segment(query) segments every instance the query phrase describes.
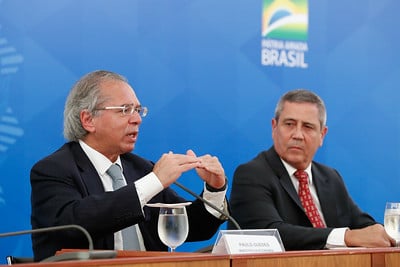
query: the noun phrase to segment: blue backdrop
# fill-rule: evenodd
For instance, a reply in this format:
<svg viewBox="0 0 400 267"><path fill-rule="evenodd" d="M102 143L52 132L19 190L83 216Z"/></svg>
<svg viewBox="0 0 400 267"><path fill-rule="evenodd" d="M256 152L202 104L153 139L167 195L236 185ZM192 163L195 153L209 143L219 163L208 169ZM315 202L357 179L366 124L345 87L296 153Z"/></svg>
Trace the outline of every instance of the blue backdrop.
<svg viewBox="0 0 400 267"><path fill-rule="evenodd" d="M293 88L307 88L316 92L325 100L328 110L328 133L324 145L317 154L317 160L335 167L339 170L356 202L382 223L385 201L400 201L399 191L400 127L398 103L400 94L398 89L400 37L397 33L399 2L395 0L363 0L347 1L309 0L305 13L308 17L305 60L308 67L265 66L261 63L263 10L273 1L261 0L118 0L114 1L98 0L38 0L34 1L12 0L0 0L0 211L1 217L0 232L16 231L30 228L30 197L29 170L34 163L63 144L62 127L64 101L73 83L84 74L96 69L108 69L125 75L135 89L142 104L149 107L149 115L144 119L135 152L156 162L163 152L171 151L184 153L189 148L199 154L210 153L218 156L225 168L227 176L231 179L236 166L251 159L260 151L271 147L271 121L275 105L280 95ZM7 254L28 256L32 255L29 235L0 239L0 263ZM183 175L179 181L197 192L201 192L201 183L193 171ZM214 242L210 241L181 245L180 251L192 251ZM305 0L294 1L298 6L307 5Z"/></svg>

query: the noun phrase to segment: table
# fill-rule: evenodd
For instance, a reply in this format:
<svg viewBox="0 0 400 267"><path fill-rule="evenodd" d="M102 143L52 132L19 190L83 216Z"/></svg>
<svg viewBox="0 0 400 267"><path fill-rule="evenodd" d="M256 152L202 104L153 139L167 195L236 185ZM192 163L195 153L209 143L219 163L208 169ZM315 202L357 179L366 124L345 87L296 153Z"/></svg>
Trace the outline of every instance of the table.
<svg viewBox="0 0 400 267"><path fill-rule="evenodd" d="M131 266L138 267L184 267L188 266L193 267L230 267L230 262L229 255L215 255L200 253L190 253L176 252L172 253L166 252L153 252L131 251L117 251L117 258L107 259L98 259L74 261L46 262L17 264L16 266L23 267L69 267L73 266L82 267L90 267L94 266L99 267L127 267ZM65 252L70 252L75 250L65 250ZM0 265L4 267L8 265Z"/></svg>
<svg viewBox="0 0 400 267"><path fill-rule="evenodd" d="M71 266L84 267L178 267L190 266L191 267L296 267L400 267L400 248L355 248L353 249L319 250L309 251L292 251L276 253L249 254L233 255L216 255L207 253L163 252L118 251L117 258L96 260L71 261L48 263L40 263L18 264L19 267L69 267Z"/></svg>
<svg viewBox="0 0 400 267"><path fill-rule="evenodd" d="M320 250L308 251L291 251L280 253L263 254L241 255L231 255L231 267L263 267L267 266L280 267L356 267L400 267L400 248L350 248L348 249Z"/></svg>

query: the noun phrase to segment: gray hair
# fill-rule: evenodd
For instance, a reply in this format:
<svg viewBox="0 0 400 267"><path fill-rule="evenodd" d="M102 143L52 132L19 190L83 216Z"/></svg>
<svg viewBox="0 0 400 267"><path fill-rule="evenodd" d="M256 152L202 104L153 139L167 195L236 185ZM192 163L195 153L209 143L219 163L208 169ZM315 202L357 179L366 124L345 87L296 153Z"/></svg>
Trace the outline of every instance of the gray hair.
<svg viewBox="0 0 400 267"><path fill-rule="evenodd" d="M283 110L285 102L298 103L308 103L315 104L319 111L319 118L321 129L326 125L327 118L327 114L325 105L322 99L316 94L308 90L304 89L298 89L287 92L280 99L275 109L275 118L277 122Z"/></svg>
<svg viewBox="0 0 400 267"><path fill-rule="evenodd" d="M127 82L127 79L119 74L108 71L99 70L87 74L77 81L70 91L65 104L64 113L64 137L69 141L77 141L85 137L88 132L83 127L81 123L80 116L81 111L86 110L93 115L96 115L96 108L107 100L101 95L101 85L104 81L117 80Z"/></svg>

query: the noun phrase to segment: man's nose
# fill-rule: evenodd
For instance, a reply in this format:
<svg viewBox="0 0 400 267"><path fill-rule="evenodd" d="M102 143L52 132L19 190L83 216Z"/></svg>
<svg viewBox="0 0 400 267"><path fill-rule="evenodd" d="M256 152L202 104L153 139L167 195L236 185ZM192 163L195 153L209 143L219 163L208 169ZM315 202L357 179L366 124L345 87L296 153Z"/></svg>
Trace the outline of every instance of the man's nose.
<svg viewBox="0 0 400 267"><path fill-rule="evenodd" d="M304 136L303 131L301 126L297 126L293 131L294 131L292 136L294 137L292 138L302 139Z"/></svg>
<svg viewBox="0 0 400 267"><path fill-rule="evenodd" d="M128 115L129 117L129 123L133 123L140 124L142 122L142 118L139 113L135 111L136 112L132 112L134 113Z"/></svg>

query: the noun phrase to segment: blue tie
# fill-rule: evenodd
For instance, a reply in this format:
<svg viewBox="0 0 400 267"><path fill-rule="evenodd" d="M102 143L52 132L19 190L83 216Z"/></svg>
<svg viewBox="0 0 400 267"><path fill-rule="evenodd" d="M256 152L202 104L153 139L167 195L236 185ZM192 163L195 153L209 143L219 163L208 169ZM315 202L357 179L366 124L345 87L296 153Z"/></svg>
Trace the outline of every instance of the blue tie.
<svg viewBox="0 0 400 267"><path fill-rule="evenodd" d="M136 231L135 226L133 225L122 230L123 248L125 250L140 250L140 247L137 234ZM123 173L122 175L121 167L117 164L112 164L108 170L105 172L112 178L113 182L113 187L114 191L124 186L125 185L124 180Z"/></svg>

